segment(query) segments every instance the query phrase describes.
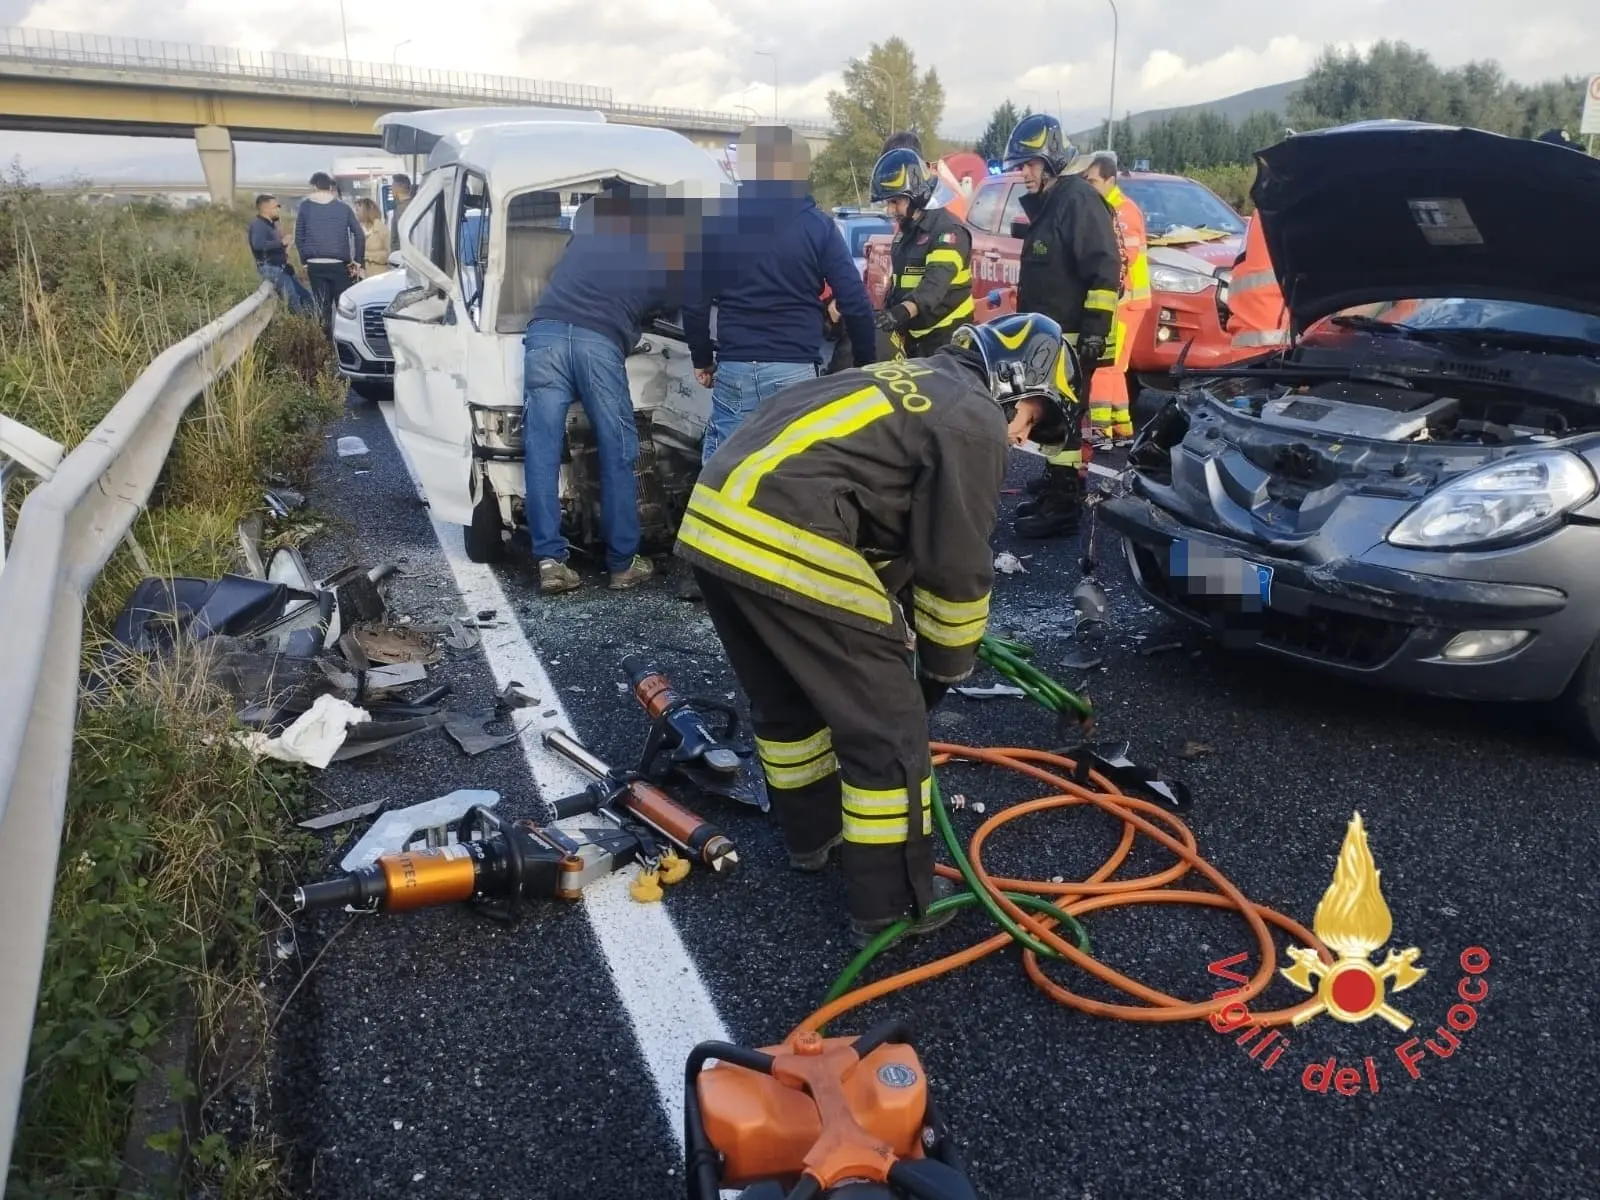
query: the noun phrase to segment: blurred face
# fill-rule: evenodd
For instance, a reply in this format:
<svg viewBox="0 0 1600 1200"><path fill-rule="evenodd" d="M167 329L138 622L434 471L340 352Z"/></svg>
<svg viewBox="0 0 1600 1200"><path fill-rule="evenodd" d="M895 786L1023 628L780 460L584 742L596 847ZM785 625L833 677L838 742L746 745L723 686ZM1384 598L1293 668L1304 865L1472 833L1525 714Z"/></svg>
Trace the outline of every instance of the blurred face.
<svg viewBox="0 0 1600 1200"><path fill-rule="evenodd" d="M259 214L269 220L276 220L280 217L281 207L279 201L275 199L263 203L258 209Z"/></svg>
<svg viewBox="0 0 1600 1200"><path fill-rule="evenodd" d="M905 197L893 197L886 202L885 209L889 216L898 221L907 219L910 212L910 200Z"/></svg>
<svg viewBox="0 0 1600 1200"><path fill-rule="evenodd" d="M1095 168L1091 168L1083 174L1085 178L1101 195L1107 195L1113 183L1112 177L1101 175Z"/></svg>
<svg viewBox="0 0 1600 1200"><path fill-rule="evenodd" d="M1023 164L1021 168L1021 176L1027 190L1032 193L1038 193L1046 188L1049 177L1046 171L1042 160L1032 159Z"/></svg>

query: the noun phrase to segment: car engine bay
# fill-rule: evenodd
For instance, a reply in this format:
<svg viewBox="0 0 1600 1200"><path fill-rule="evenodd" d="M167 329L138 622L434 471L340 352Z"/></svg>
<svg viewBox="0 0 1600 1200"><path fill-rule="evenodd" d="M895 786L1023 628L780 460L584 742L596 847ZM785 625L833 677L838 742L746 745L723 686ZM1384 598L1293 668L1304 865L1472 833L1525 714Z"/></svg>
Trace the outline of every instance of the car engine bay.
<svg viewBox="0 0 1600 1200"><path fill-rule="evenodd" d="M1392 442L1437 442L1494 446L1549 442L1600 427L1600 409L1580 425L1569 412L1550 403L1526 400L1504 387L1466 382L1445 392L1362 380L1327 380L1308 385L1254 384L1246 380L1224 380L1223 386L1203 389L1230 411L1244 413L1287 432Z"/></svg>
<svg viewBox="0 0 1600 1200"><path fill-rule="evenodd" d="M1129 454L1133 491L1203 527L1238 534L1246 529L1279 537L1306 536L1321 525L1348 495L1417 501L1447 480L1499 458L1600 430L1600 404L1519 388L1497 370L1494 379L1418 377L1368 368L1274 366L1262 371L1246 369L1185 379L1179 391L1160 393L1160 405L1141 430Z"/></svg>

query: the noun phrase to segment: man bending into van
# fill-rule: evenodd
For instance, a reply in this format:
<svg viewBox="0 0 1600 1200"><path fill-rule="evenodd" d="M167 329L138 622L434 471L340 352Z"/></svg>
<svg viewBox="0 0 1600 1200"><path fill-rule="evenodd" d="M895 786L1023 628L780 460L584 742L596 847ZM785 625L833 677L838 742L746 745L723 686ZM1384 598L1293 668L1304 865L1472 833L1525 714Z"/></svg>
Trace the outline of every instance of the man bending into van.
<svg viewBox="0 0 1600 1200"><path fill-rule="evenodd" d="M681 228L675 253L669 253L670 223L644 196L645 189L620 186L583 205L573 221L573 235L537 302L524 338L524 370L526 513L543 595L553 595L579 588L582 579L567 562L570 547L561 532L559 474L568 408L580 402L592 428L599 463L602 532L611 590L630 589L654 575L654 564L638 553L641 538L635 471L639 442L624 360L640 338L648 313L681 307L683 253Z"/></svg>

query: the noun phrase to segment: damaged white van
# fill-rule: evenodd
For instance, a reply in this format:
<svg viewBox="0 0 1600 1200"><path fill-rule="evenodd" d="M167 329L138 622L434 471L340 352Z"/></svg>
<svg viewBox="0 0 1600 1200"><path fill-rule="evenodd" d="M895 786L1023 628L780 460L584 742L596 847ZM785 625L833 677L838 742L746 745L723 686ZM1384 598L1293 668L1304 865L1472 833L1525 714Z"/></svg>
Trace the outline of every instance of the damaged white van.
<svg viewBox="0 0 1600 1200"><path fill-rule="evenodd" d="M602 181L618 178L639 185L681 185L688 195L731 197L729 178L713 156L670 130L609 124L537 122L452 131L431 149L429 172L400 222L401 258L418 283L397 294L382 318L395 356L395 413L399 436L436 518L463 525L466 553L475 562L495 561L504 554L504 533L524 524L523 336L534 307L571 234L562 227L563 207L600 192ZM638 486L643 553L667 551L700 465L700 448L710 407L710 391L697 385L676 315L648 328L626 363L639 433ZM599 542L599 477L591 431L579 405L569 411L560 486L566 536L577 547Z"/></svg>

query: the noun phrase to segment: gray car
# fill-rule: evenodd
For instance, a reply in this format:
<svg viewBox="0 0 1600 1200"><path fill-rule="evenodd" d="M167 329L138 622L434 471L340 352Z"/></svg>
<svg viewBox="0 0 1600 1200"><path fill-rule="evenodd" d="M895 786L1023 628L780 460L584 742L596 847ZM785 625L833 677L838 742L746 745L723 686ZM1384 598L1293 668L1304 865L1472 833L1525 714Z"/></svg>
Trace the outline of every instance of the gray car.
<svg viewBox="0 0 1600 1200"><path fill-rule="evenodd" d="M1121 535L1137 585L1163 610L1215 632L1225 643L1258 648L1347 676L1445 697L1561 703L1584 741L1600 746L1600 237L1600 161L1562 147L1475 131L1397 122L1369 122L1290 138L1260 154L1254 195L1290 315L1292 346L1204 376L1182 374L1135 441L1119 491L1100 508L1104 521Z"/></svg>

